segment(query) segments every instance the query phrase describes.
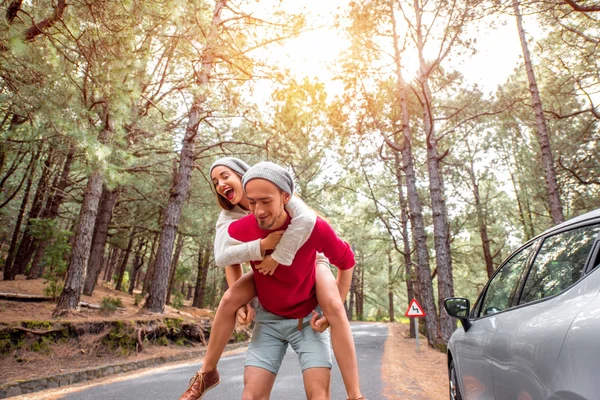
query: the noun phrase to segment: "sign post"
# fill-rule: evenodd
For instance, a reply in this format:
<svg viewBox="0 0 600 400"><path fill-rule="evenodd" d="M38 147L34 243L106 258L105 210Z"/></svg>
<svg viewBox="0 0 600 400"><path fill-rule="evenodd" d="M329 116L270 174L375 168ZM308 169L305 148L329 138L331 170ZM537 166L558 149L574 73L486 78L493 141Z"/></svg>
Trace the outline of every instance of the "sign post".
<svg viewBox="0 0 600 400"><path fill-rule="evenodd" d="M405 314L405 316L410 318L414 318L415 333L416 343L416 352L419 352L419 337L418 324L419 326L418 317L425 317L426 315L417 300L413 298L410 303L408 308Z"/></svg>

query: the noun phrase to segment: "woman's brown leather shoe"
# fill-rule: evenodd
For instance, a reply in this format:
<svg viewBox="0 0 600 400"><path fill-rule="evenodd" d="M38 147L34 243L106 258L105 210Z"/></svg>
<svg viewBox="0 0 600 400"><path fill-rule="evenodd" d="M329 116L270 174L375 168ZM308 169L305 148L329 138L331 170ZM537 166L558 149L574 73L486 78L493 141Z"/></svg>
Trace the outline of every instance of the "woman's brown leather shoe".
<svg viewBox="0 0 600 400"><path fill-rule="evenodd" d="M199 371L197 371L193 378L189 381L189 386L185 393L181 396L179 400L198 400L202 398L207 391L217 386L220 382L220 377L218 372L216 368L208 372L203 373Z"/></svg>

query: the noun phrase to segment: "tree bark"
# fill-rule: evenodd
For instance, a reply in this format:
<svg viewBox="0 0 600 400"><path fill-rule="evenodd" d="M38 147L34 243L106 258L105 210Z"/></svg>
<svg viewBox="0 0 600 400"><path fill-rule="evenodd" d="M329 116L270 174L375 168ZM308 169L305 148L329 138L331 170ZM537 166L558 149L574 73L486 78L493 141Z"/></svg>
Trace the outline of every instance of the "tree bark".
<svg viewBox="0 0 600 400"><path fill-rule="evenodd" d="M88 181L83 200L79 216L78 224L73 243L71 257L63 290L58 303L53 313L54 317L79 309L79 303L87 270L87 264L89 256L96 217L103 184L102 168L95 168ZM99 135L98 140L101 144L106 142L112 129L112 125L110 120L108 114L104 114L105 126Z"/></svg>
<svg viewBox="0 0 600 400"><path fill-rule="evenodd" d="M173 287L175 280L177 267L182 250L183 249L184 239L183 235L180 233L178 237L175 249L170 268L169 284L167 292L166 304L170 304Z"/></svg>
<svg viewBox="0 0 600 400"><path fill-rule="evenodd" d="M58 216L59 210L65 198L65 191L68 186L70 171L75 158L76 146L71 146L67 155L60 178L56 187L49 206L44 210L43 218L47 218L53 220ZM42 261L46 248L51 241L51 239L41 241L37 246L28 278L31 279L36 279L42 276L44 268Z"/></svg>
<svg viewBox="0 0 600 400"><path fill-rule="evenodd" d="M416 265L418 288L424 310L426 314L425 320L429 345L434 345L438 343L437 333L438 329L437 312L435 304L431 279L431 272L427 247L427 236L424 226L422 208L422 204L418 194L417 181L414 166L414 159L412 151L412 143L407 95L407 85L402 75L401 68L399 44L397 34L396 23L393 11L393 2L390 2L394 44L397 81L397 96L401 108L402 130L402 145L400 149L403 168L406 178L407 196L410 213L409 214L415 246L417 261Z"/></svg>
<svg viewBox="0 0 600 400"><path fill-rule="evenodd" d="M388 252L388 314L390 323L395 321L394 310L394 279L393 266L392 261L391 252Z"/></svg>
<svg viewBox="0 0 600 400"><path fill-rule="evenodd" d="M120 248L116 247L114 247L112 253L108 266L105 281L110 282L112 282L114 273L119 259L122 252Z"/></svg>
<svg viewBox="0 0 600 400"><path fill-rule="evenodd" d="M519 0L513 0L513 8L515 13L519 35L523 53L525 66L529 84L529 90L531 94L537 128L537 137L541 150L542 162L545 170L546 186L551 216L554 224L559 224L564 222L564 218L553 158L549 136L545 117L544 117L542 101L540 96L528 46L524 31L521 10L520 12Z"/></svg>
<svg viewBox="0 0 600 400"><path fill-rule="evenodd" d="M209 258L209 252L204 246L200 246L200 252L199 250L197 269L198 269L196 285L195 289L194 298L192 306L199 308L205 308L205 302L206 282L208 274Z"/></svg>
<svg viewBox="0 0 600 400"><path fill-rule="evenodd" d="M213 67L219 28L221 24L221 13L227 0L216 0L212 21L206 43L201 56L202 67L198 74L197 81L199 88L192 105L184 137L180 156L179 167L174 179L164 217L150 293L144 307L150 311L163 313L168 286L170 261L176 234L183 205L188 195L191 173L194 163L194 157L195 143L199 125L202 119L203 107L206 101L209 88L210 73Z"/></svg>
<svg viewBox="0 0 600 400"><path fill-rule="evenodd" d="M401 224L404 262L405 266L405 279L407 290L407 298L410 302L411 299L416 297L414 288L415 284L415 278L412 272L412 265L411 250L408 227L408 222L407 203L404 194L404 190L402 180L401 160L398 152L394 152L394 159L396 176L398 191L398 198L401 211ZM410 318L410 337L415 338L415 318Z"/></svg>
<svg viewBox="0 0 600 400"><path fill-rule="evenodd" d="M426 138L428 175L433 220L435 253L438 282L438 309L443 310L443 300L454 295L453 287L452 262L450 251L449 228L445 201L443 177L440 164L440 157L438 149L438 139L435 133L432 96L429 81L430 67L425 59L425 41L423 36L422 11L418 0L414 0L414 5L416 20L416 32L420 71L417 80L420 86L421 98L421 103L423 107L422 119ZM447 343L456 328L456 321L446 313L440 311L440 330L443 341Z"/></svg>
<svg viewBox="0 0 600 400"><path fill-rule="evenodd" d="M475 204L475 208L477 216L477 221L481 239L484 258L486 266L486 270L489 280L494 272L494 265L490 247L490 241L487 232L486 216L484 214L479 188L479 184L475 174L473 160L470 158L467 171L470 177Z"/></svg>
<svg viewBox="0 0 600 400"><path fill-rule="evenodd" d="M119 272L115 288L115 290L122 290L121 288L124 276L125 271L126 271L129 258L135 237L135 229L131 227L130 234L128 244L123 257L119 270Z"/></svg>
<svg viewBox="0 0 600 400"><path fill-rule="evenodd" d="M5 262L3 280L14 280L18 272L18 266L14 259L17 252L17 243L21 228L23 218L26 209L35 172L35 165L40 153L39 149L36 154L32 154L32 157L30 163L26 172L27 176L27 181L21 204L15 225L10 245Z"/></svg>
<svg viewBox="0 0 600 400"><path fill-rule="evenodd" d="M347 316L348 320L351 321L353 320L353 316L355 307L356 293L356 285L357 275L356 268L353 272L353 274L349 291L349 297L347 309L346 308Z"/></svg>
<svg viewBox="0 0 600 400"><path fill-rule="evenodd" d="M48 184L50 180L54 152L50 149L47 157L44 163L42 171L36 191L28 217L26 227L17 252L15 258L13 267L17 274L24 274L34 252L36 242L31 233L31 220L39 217L42 211L42 207L44 202L44 197L47 193L48 189Z"/></svg>
<svg viewBox="0 0 600 400"><path fill-rule="evenodd" d="M108 234L109 226L113 214L113 210L119 194L119 188L111 190L104 186L101 197L92 240L92 245L88 262L88 271L83 290L84 294L91 296L97 282L102 266Z"/></svg>
<svg viewBox="0 0 600 400"><path fill-rule="evenodd" d="M133 291L136 285L136 281L140 270L143 265L144 259L145 248L146 242L140 239L138 247L135 253L134 263L132 267L132 271L130 279L130 283L128 291L129 294L133 294Z"/></svg>
<svg viewBox="0 0 600 400"><path fill-rule="evenodd" d="M159 237L157 232L153 239L150 257L148 264L144 281L142 289L142 294L145 295L149 291L154 271L154 267L156 258L156 254L155 249L158 242Z"/></svg>

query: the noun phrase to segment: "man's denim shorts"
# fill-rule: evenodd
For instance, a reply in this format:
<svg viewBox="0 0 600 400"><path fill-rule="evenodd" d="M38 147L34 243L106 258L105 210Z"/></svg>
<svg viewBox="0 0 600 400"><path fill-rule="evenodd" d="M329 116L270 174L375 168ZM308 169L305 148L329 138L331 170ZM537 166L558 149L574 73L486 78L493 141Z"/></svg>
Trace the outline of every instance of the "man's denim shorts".
<svg viewBox="0 0 600 400"><path fill-rule="evenodd" d="M315 332L310 325L312 313L302 319L302 330L298 330L299 319L289 319L275 315L260 307L257 312L255 320L256 324L253 330L251 342L248 348L245 362L245 366L261 367L277 375L289 343L297 354L302 371L311 368L321 367L332 369L331 343L329 329L322 333Z"/></svg>

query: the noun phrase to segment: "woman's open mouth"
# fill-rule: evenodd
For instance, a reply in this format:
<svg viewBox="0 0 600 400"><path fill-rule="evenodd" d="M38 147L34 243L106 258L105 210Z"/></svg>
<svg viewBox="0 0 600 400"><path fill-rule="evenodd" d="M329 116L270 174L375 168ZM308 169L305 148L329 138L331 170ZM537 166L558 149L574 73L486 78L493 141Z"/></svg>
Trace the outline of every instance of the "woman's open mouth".
<svg viewBox="0 0 600 400"><path fill-rule="evenodd" d="M234 198L235 194L235 193L234 189L230 188L228 188L223 192L226 198L230 201Z"/></svg>

